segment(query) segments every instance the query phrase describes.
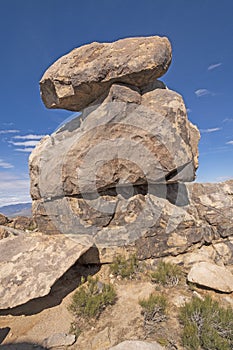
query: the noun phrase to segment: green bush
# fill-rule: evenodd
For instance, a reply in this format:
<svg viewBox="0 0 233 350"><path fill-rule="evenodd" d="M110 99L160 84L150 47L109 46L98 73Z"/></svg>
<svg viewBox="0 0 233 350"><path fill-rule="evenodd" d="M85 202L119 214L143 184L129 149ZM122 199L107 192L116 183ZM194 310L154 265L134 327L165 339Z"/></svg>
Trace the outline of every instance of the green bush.
<svg viewBox="0 0 233 350"><path fill-rule="evenodd" d="M116 297L116 293L113 286L99 282L97 278L93 278L89 276L86 284L82 286L77 290L73 296L71 306L70 304L69 309L73 312L75 316L78 316L86 318L97 318L106 307L115 303Z"/></svg>
<svg viewBox="0 0 233 350"><path fill-rule="evenodd" d="M160 261L158 264L156 271L152 272L151 275L152 282L155 282L160 284L164 286L168 286L171 287L176 286L179 282L182 276L182 270L180 266L173 264Z"/></svg>
<svg viewBox="0 0 233 350"><path fill-rule="evenodd" d="M163 321L166 319L167 300L165 296L160 294L152 293L147 299L143 299L139 300L139 303L142 308L142 313L144 316L144 325L147 324L151 324Z"/></svg>
<svg viewBox="0 0 233 350"><path fill-rule="evenodd" d="M111 265L110 266L110 271L113 275L117 276L121 276L123 278L133 278L138 268L138 261L135 255L130 256L128 260L124 257L120 255L119 255L115 257Z"/></svg>
<svg viewBox="0 0 233 350"><path fill-rule="evenodd" d="M214 301L209 297L206 297L203 301L196 297L194 297L190 302L185 304L185 306L180 309L180 316L179 314L180 321L183 325L182 342L186 349L196 350L200 348L207 350L229 350L233 349L233 311L229 308L226 309L219 306L218 302Z"/></svg>

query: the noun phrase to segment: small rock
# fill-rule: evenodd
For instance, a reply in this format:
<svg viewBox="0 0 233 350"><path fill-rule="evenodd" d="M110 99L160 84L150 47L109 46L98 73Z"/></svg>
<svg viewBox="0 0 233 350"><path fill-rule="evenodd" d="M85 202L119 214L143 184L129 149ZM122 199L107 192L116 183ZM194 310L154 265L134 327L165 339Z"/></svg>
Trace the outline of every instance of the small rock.
<svg viewBox="0 0 233 350"><path fill-rule="evenodd" d="M7 229L7 227L0 227L0 240L1 240L8 237L12 235Z"/></svg>
<svg viewBox="0 0 233 350"><path fill-rule="evenodd" d="M151 343L142 341L125 341L109 349L110 350L162 350L165 348L161 346L156 342Z"/></svg>
<svg viewBox="0 0 233 350"><path fill-rule="evenodd" d="M68 346L74 344L75 340L76 340L75 335L71 334L62 333L59 333L52 335L44 340L43 342L43 346L49 349L60 346Z"/></svg>
<svg viewBox="0 0 233 350"><path fill-rule="evenodd" d="M0 225L4 225L8 223L9 221L7 217L0 213Z"/></svg>
<svg viewBox="0 0 233 350"><path fill-rule="evenodd" d="M220 266L207 262L201 262L194 265L190 271L188 275L188 281L216 290L223 292L229 293L233 291L233 276L231 272L227 268Z"/></svg>

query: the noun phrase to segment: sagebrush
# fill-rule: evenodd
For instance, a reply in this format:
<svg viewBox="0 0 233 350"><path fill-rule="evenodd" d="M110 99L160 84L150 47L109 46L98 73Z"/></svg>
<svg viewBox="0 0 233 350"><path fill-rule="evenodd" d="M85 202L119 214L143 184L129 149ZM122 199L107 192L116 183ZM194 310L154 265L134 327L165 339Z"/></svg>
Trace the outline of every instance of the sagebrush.
<svg viewBox="0 0 233 350"><path fill-rule="evenodd" d="M226 308L220 307L219 303L213 300L208 295L204 300L194 297L190 302L185 304L185 306L181 308L179 318L183 326L182 342L186 349L197 350L200 348L206 350L233 350L233 310L230 308Z"/></svg>

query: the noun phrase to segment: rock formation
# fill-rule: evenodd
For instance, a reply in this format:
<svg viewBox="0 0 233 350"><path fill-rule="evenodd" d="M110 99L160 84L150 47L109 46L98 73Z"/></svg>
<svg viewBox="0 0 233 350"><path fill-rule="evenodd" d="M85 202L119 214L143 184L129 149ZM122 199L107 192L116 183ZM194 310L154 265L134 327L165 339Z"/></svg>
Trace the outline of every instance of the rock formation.
<svg viewBox="0 0 233 350"><path fill-rule="evenodd" d="M49 233L62 233L76 235L77 238L88 237L92 243L102 246L116 246L130 243L145 234L157 222L164 204L169 205L166 196L177 196L180 183L193 181L198 164L198 148L199 130L188 121L186 110L182 97L177 93L166 88L164 84L156 79L166 72L171 60L171 49L167 38L152 37L126 39L110 44L91 44L75 50L60 59L50 67L41 80L41 91L43 100L49 108L64 108L77 111L83 108L81 116L75 117L50 136L44 137L30 157L31 185L34 217L41 231ZM88 98L83 97L85 88ZM172 198L174 206L177 198Z"/></svg>
<svg viewBox="0 0 233 350"><path fill-rule="evenodd" d="M183 98L177 93L168 89L158 78L166 72L171 60L171 48L168 39L156 37L125 39L106 44L93 43L74 50L54 63L44 75L41 81L41 95L46 106L50 108L63 108L77 112L81 111L51 135L43 138L30 156L31 194L33 201L33 217L40 232L26 233L21 232L22 226L34 227L34 223L24 218L11 221L0 215L0 247L0 309L12 308L49 293L54 283L80 258L85 263L110 262L117 253L135 252L139 259L170 257L186 256L185 266L195 263L215 263L221 265L232 265L233 200L233 180L220 184L203 184L193 183L198 165L198 154L199 130L188 120ZM219 288L216 284L207 283L195 272L195 283L230 292L232 288L230 268L228 278ZM205 255L204 248L211 245L211 259ZM99 249L99 256L93 253L93 245Z"/></svg>
<svg viewBox="0 0 233 350"><path fill-rule="evenodd" d="M107 44L94 43L74 50L54 63L45 73L41 81L41 94L46 106L52 108L63 108L75 111L82 111L81 115L76 116L50 136L46 136L39 144L30 156L31 190L34 217L41 231L52 234L63 233L83 243L87 239L90 244L94 244L99 248L102 261L109 261L116 251L116 247L126 246L135 251L141 259L155 258L183 253L213 242L218 241L231 251L232 243L230 238L233 226L232 218L233 214L232 203L233 182L229 181L223 184L192 184L198 164L198 150L199 130L188 121L185 105L181 96L156 79L167 71L171 58L171 46L166 38L150 37L126 39ZM228 262L232 259L231 253Z"/></svg>

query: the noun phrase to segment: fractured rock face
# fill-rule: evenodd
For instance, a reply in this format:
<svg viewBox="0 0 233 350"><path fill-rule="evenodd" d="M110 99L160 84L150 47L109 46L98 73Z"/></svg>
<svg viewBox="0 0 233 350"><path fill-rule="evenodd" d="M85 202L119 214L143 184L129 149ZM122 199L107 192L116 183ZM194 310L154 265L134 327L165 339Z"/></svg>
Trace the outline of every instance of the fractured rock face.
<svg viewBox="0 0 233 350"><path fill-rule="evenodd" d="M122 39L112 43L101 43L95 42L73 50L69 53L58 60L47 70L41 80L40 85L42 98L47 108L61 108L75 111L79 111L85 108L107 91L114 82L123 83L142 88L148 84L153 82L158 78L165 74L171 62L171 47L170 43L166 37L151 36L153 37L139 37Z"/></svg>

